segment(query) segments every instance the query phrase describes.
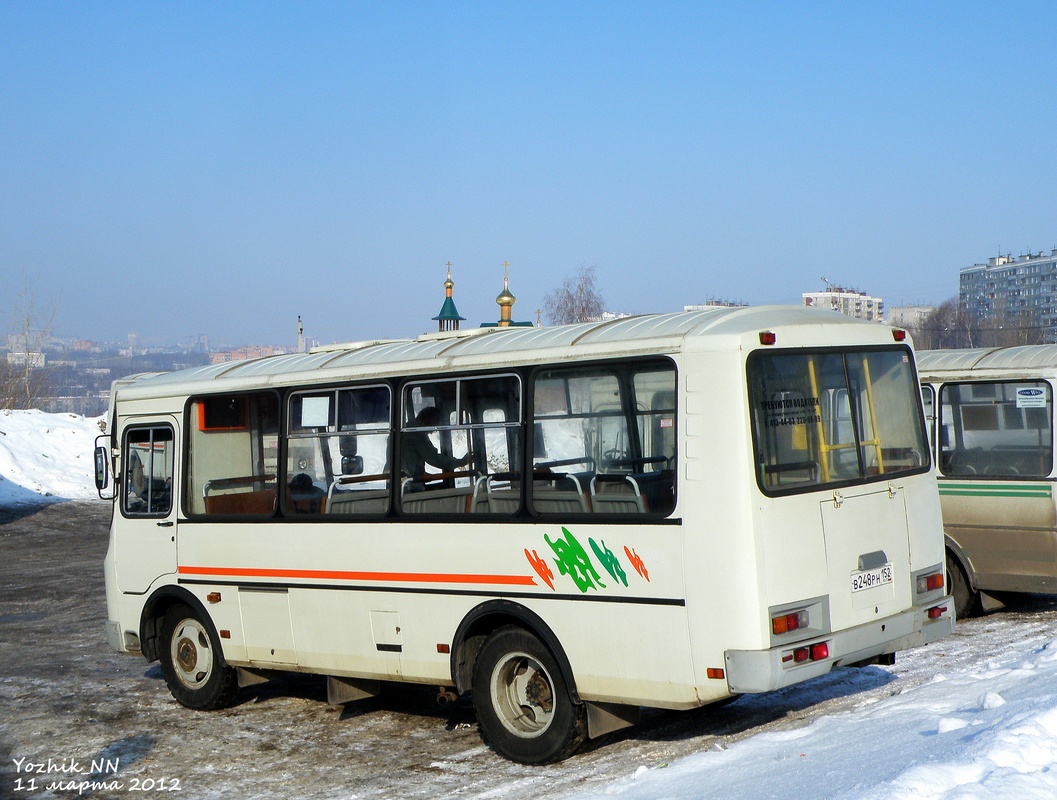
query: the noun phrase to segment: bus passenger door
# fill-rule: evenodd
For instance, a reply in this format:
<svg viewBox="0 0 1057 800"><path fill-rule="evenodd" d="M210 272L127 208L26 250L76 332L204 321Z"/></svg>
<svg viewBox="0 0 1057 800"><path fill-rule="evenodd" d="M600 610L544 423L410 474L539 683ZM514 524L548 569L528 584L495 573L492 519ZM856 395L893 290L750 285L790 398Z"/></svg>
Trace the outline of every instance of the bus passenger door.
<svg viewBox="0 0 1057 800"><path fill-rule="evenodd" d="M148 421L128 420L121 431L121 465L117 489L119 494L114 540L118 586L124 593L144 593L158 577L176 572L176 508L174 486L177 473L176 433L179 429L176 419L169 416Z"/></svg>

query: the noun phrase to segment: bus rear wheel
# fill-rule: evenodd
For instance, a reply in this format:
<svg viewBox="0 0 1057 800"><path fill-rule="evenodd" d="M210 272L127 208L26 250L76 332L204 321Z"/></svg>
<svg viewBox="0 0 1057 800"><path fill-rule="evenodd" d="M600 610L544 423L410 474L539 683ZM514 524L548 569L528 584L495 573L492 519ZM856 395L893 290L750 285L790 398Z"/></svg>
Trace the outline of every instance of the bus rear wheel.
<svg viewBox="0 0 1057 800"><path fill-rule="evenodd" d="M160 658L163 675L172 696L184 706L198 710L214 710L230 704L238 690L236 671L225 663L216 633L211 625L203 621L188 605L178 604L169 608L163 618L161 632L162 637Z"/></svg>
<svg viewBox="0 0 1057 800"><path fill-rule="evenodd" d="M978 613L980 606L979 594L972 587L965 571L954 556L949 551L946 556L946 577L948 590L953 599L956 619L965 619Z"/></svg>
<svg viewBox="0 0 1057 800"><path fill-rule="evenodd" d="M498 629L488 637L477 656L473 678L473 700L483 738L501 755L513 761L525 764L544 764L564 759L579 749L586 737L586 707L574 700L555 659L548 649L534 636L521 628L509 626Z"/></svg>

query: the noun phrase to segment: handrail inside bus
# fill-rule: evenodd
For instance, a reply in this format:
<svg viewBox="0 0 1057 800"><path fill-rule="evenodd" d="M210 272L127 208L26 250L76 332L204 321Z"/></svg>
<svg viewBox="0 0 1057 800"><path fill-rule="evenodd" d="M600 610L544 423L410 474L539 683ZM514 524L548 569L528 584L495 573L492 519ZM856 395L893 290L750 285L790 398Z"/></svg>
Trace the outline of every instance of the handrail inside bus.
<svg viewBox="0 0 1057 800"><path fill-rule="evenodd" d="M380 473L378 474L356 475L343 476L336 479L335 483L342 485L365 482L387 480L389 479L390 473Z"/></svg>
<svg viewBox="0 0 1057 800"><path fill-rule="evenodd" d="M636 465L646 465L651 464L666 463L670 461L670 457L666 456L652 456L648 457L604 459L604 463L611 467L632 467Z"/></svg>
<svg viewBox="0 0 1057 800"><path fill-rule="evenodd" d="M862 441L863 446L871 446L875 449L877 460L878 475L885 472L883 460L883 450L877 426L877 419L874 404L873 387L868 358L864 354L862 359L868 408L871 416L871 424L874 434L874 439Z"/></svg>
<svg viewBox="0 0 1057 800"><path fill-rule="evenodd" d="M590 465L590 468L593 472L595 463L593 456L585 456L545 462L540 462L534 465L534 471L545 471L555 467L565 466L582 463Z"/></svg>
<svg viewBox="0 0 1057 800"><path fill-rule="evenodd" d="M812 470L818 467L818 462L811 460L806 461L794 462L788 462L773 464L763 464L763 470L765 474L772 474L790 471L808 470Z"/></svg>
<svg viewBox="0 0 1057 800"><path fill-rule="evenodd" d="M415 476L410 480L423 483L430 483L443 480L447 480L468 477L475 477L475 472L466 470L468 471L454 471L435 473L423 473Z"/></svg>
<svg viewBox="0 0 1057 800"><path fill-rule="evenodd" d="M203 488L203 496L207 496L211 489L218 489L250 485L257 483L265 483L277 480L275 474L262 474L260 475L254 475L228 478L214 479L206 482Z"/></svg>

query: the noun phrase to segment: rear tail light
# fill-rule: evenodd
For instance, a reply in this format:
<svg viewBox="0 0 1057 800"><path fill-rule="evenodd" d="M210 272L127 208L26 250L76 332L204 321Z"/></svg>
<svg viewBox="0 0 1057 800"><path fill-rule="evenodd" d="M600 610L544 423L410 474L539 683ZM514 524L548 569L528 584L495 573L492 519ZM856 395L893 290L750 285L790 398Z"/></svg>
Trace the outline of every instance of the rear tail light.
<svg viewBox="0 0 1057 800"><path fill-rule="evenodd" d="M809 627L809 619L807 610L802 610L777 616L772 618L772 631L774 635L781 635L793 631Z"/></svg>
<svg viewBox="0 0 1057 800"><path fill-rule="evenodd" d="M916 583L917 593L922 594L938 589L944 588L944 576L943 571L924 576L919 576Z"/></svg>
<svg viewBox="0 0 1057 800"><path fill-rule="evenodd" d="M928 618L933 620L942 617L947 611L947 606L939 606L928 609Z"/></svg>
<svg viewBox="0 0 1057 800"><path fill-rule="evenodd" d="M795 664L801 664L810 661L821 661L829 658L830 654L828 642L821 642L813 645L798 647L791 651L787 651L781 660L787 664L792 661Z"/></svg>

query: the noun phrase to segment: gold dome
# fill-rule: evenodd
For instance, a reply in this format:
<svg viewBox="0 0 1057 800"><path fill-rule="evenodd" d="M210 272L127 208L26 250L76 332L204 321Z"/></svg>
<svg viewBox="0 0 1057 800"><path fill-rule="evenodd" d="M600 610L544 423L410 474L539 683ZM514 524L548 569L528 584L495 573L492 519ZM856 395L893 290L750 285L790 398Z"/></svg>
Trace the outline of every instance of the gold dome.
<svg viewBox="0 0 1057 800"><path fill-rule="evenodd" d="M508 282L508 275L507 271L509 266L508 262L503 262L504 272L504 288L501 294L497 296L496 301L499 306L511 306L516 302L516 298L512 294L509 289Z"/></svg>

